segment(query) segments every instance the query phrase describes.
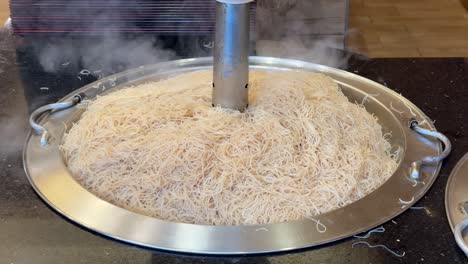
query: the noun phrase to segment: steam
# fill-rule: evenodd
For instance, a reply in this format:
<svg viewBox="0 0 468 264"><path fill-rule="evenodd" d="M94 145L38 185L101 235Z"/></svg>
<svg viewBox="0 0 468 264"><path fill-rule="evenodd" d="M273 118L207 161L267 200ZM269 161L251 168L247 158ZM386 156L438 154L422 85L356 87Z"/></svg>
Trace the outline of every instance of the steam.
<svg viewBox="0 0 468 264"><path fill-rule="evenodd" d="M39 63L46 72L58 72L68 67L75 67L78 72L85 70L93 74L102 73L113 73L127 69L168 60L175 58L175 52L163 48L161 43L157 38L149 36L128 37L121 35L114 35L108 34L98 37L86 37L87 41L80 40L79 42L65 38L54 42L44 46L39 46L37 51Z"/></svg>
<svg viewBox="0 0 468 264"><path fill-rule="evenodd" d="M315 15L310 13L322 12L319 10L329 10L328 5L320 6L321 2L317 1L310 3L308 1L288 0L259 0L257 11L257 39L256 47L257 55L262 56L269 56L301 60L307 61L334 67L341 67L347 64L348 57L342 51L344 48L344 21L329 19L324 22L320 23L320 19L310 19ZM338 33L336 35L326 35L329 31ZM268 1L269 5L261 4Z"/></svg>
<svg viewBox="0 0 468 264"><path fill-rule="evenodd" d="M260 56L269 56L301 60L325 65L333 67L341 67L347 63L348 57L343 55L343 52L340 52L335 39L331 38L324 38L308 41L298 38L289 37L278 41L262 40L257 41L257 54Z"/></svg>
<svg viewBox="0 0 468 264"><path fill-rule="evenodd" d="M0 146L3 155L8 156L12 154L20 152L22 148L26 134L29 129L25 120L27 119L27 115L24 113L15 114L9 113L4 120L5 121L0 122L0 134L5 140L1 140ZM23 104L25 102L20 102ZM1 158L6 158L5 156Z"/></svg>
<svg viewBox="0 0 468 264"><path fill-rule="evenodd" d="M109 28L109 32L104 32L101 36L87 37L80 37L78 41L69 37L65 38L61 37L54 39L46 45L40 43L35 50L40 64L45 71L51 73L59 72L65 69L79 72L84 69L88 70L91 74L101 76L144 65L152 64L177 58L174 46L189 50L183 57L192 57L207 54L199 51L202 47L195 47L200 45L208 49L213 48L202 44L189 42L196 42L196 40L180 36L172 47L165 48L163 41L154 35L134 34L121 34L111 31L124 23L118 19L119 14L104 10L96 10L96 11L86 28ZM338 49L343 49L344 38L335 36L315 38L310 38L311 25L309 20L300 18L308 17L310 6L303 8L298 0L257 0L257 23L256 42L256 54L262 56L269 56L304 60L335 67L343 66L347 60ZM299 17L285 27L282 19L287 14ZM64 14L76 14L75 8L71 3L69 8L64 10ZM121 0L114 0L109 4L118 6ZM143 8L134 6L132 10L136 12ZM112 21L104 25L103 21ZM37 12L46 12L46 10L40 10ZM134 25L126 25L130 27L137 27Z"/></svg>
<svg viewBox="0 0 468 264"><path fill-rule="evenodd" d="M55 73L66 70L79 72L84 69L89 70L92 75L98 75L93 71L101 71L99 75L105 75L140 66L175 59L175 53L164 48L161 40L150 34L144 34L120 33L118 29L129 31L137 29L138 14L146 7L136 4L131 4L123 0L110 0L103 3L84 1L70 1L64 6L60 6L60 15L69 17L68 22L62 25L52 24L51 28L63 28L77 32L61 34L56 37L51 37L33 46L37 58L44 71L50 73ZM50 6L39 4L35 10L37 16L47 17L51 15ZM135 14L136 16L129 20L128 14ZM38 29L44 26L37 25Z"/></svg>
<svg viewBox="0 0 468 264"><path fill-rule="evenodd" d="M18 68L13 64L16 60L15 53L15 43L11 35L10 29L6 28L0 28L0 73L3 82L1 88L2 95L0 98L0 148L0 168L6 168L2 164L4 161L10 163L14 161L8 159L15 154L20 153L27 129L27 124L23 121L27 119L26 107L26 103L22 94L22 90L17 88L20 86L17 76L19 75Z"/></svg>

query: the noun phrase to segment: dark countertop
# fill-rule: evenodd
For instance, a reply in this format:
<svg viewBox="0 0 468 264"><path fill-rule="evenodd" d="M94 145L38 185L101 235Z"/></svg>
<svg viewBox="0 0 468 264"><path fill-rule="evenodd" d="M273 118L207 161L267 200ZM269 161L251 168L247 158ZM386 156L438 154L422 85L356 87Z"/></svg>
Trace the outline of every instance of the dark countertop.
<svg viewBox="0 0 468 264"><path fill-rule="evenodd" d="M409 210L384 225L386 232L372 234L366 241L372 244L382 244L399 253L405 252L405 256L399 259L381 248L369 248L363 245L351 246L358 239L348 239L316 248L280 254L243 257L213 257L175 254L132 246L99 236L68 221L52 210L38 197L30 186L23 169L22 160L22 146L28 130L27 118L30 112L43 104L55 101L71 91L93 81L94 77L77 75L83 66L68 58L74 51L64 50L55 55L49 66L56 69L51 73L44 72L34 54L36 50L49 47L50 43L39 38L30 40L15 38L4 32L0 32L0 132L2 138L0 144L0 263L206 263L468 263L467 259L457 247L449 227L444 206L444 192L448 176L456 163L468 149L468 137L465 126L468 122L468 60L455 58L436 59L381 59L369 60L352 56L343 68L381 83L400 93L421 108L435 123L438 130L445 134L453 141L453 152L445 161L437 181L424 198L419 201L416 206L423 206L430 210ZM132 65L125 65L100 74L105 75Z"/></svg>

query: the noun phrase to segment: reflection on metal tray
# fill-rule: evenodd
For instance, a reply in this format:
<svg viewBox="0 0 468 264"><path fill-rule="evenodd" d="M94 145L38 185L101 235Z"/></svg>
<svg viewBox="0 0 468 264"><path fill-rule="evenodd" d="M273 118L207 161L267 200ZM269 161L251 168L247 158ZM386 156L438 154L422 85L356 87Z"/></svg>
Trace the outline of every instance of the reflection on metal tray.
<svg viewBox="0 0 468 264"><path fill-rule="evenodd" d="M457 243L468 257L468 152L457 164L453 170L449 178L446 189L445 202L446 211L449 222L454 234Z"/></svg>
<svg viewBox="0 0 468 264"><path fill-rule="evenodd" d="M338 240L378 226L403 212L422 197L428 190L438 175L442 160L450 150L450 144L443 135L436 133L432 122L415 106L400 95L381 85L351 73L320 65L297 61L263 57L251 57L250 62L251 68L271 71L296 70L324 73L334 79L351 102L363 103L367 110L375 115L382 126L384 133L392 131L390 142L393 148L400 148L402 152L398 168L389 180L378 189L362 199L337 210L317 216L313 219L304 219L276 224L245 226L208 226L169 222L146 216L120 208L98 198L86 190L73 179L64 162L58 146L67 127L80 118L83 110L72 106L85 97L88 101L101 94L130 85L148 81L161 79L185 72L212 68L212 58L186 59L142 67L111 76L88 85L65 97L61 102L72 102L54 106L66 106L64 110L55 111L36 120L44 110L50 110L51 106L40 109L33 114L30 121L40 133L30 133L25 146L23 158L26 172L32 185L39 195L52 207L69 219L87 228L113 238L139 245L155 248L183 252L210 254L243 254L284 251L314 246ZM442 146L437 139L421 135L426 134L442 138L447 148L442 152ZM410 124L410 120L418 120Z"/></svg>

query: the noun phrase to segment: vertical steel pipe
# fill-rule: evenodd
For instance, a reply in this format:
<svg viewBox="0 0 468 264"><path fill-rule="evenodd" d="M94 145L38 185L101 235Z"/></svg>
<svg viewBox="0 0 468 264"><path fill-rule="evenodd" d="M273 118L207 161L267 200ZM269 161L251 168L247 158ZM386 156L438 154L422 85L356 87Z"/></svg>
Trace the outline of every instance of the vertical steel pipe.
<svg viewBox="0 0 468 264"><path fill-rule="evenodd" d="M249 54L250 14L250 1L238 1L218 0L216 4L216 17L215 38L214 57L213 86L212 101L213 105L241 111L245 110L248 106L248 94L249 64L248 60Z"/></svg>

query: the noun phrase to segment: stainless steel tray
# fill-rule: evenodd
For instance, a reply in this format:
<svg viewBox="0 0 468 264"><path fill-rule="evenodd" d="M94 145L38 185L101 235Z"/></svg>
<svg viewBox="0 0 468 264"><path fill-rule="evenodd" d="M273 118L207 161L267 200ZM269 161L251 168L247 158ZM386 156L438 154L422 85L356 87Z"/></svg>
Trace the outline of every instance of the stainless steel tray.
<svg viewBox="0 0 468 264"><path fill-rule="evenodd" d="M72 123L78 120L83 110L73 106L82 98L74 95L83 92L86 98L91 100L98 95L129 85L163 78L185 72L212 68L212 58L186 59L142 67L111 76L88 85L67 96L59 103L38 109L31 117L31 123L39 133L30 132L25 145L23 157L25 170L34 189L50 206L71 220L91 230L116 239L143 246L174 251L208 254L246 254L284 251L314 246L338 240L378 226L403 212L422 197L426 193L437 177L441 164L441 160L450 150L450 143L446 141L448 149L442 152L442 145L437 139L421 135L424 131L444 137L434 132L435 128L429 118L408 100L382 85L348 72L320 65L298 61L263 57L251 57L250 62L251 68L271 71L298 70L324 73L338 82L345 95L353 102L363 103L367 110L377 116L385 132L392 132L391 144L395 149L400 148L402 153L398 168L391 178L374 192L354 203L314 218L274 224L249 226L206 226L163 221L126 210L113 205L93 195L76 182L68 170L58 146L66 129L71 127ZM36 120L45 111L62 108L66 110L54 111ZM419 126L409 127L409 120L418 120ZM440 154L431 164L426 164L427 159ZM425 157L424 162L414 163Z"/></svg>
<svg viewBox="0 0 468 264"><path fill-rule="evenodd" d="M468 153L466 153L454 168L447 183L445 197L445 204L447 216L451 227L454 233L456 242L463 251L468 256Z"/></svg>

